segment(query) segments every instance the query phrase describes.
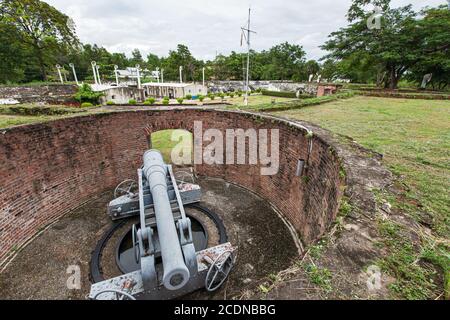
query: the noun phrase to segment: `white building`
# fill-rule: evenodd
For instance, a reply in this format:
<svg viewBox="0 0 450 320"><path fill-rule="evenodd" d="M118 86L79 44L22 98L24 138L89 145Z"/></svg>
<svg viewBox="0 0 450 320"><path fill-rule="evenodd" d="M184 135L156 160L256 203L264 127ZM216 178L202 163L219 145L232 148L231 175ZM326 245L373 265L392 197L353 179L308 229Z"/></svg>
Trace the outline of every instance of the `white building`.
<svg viewBox="0 0 450 320"><path fill-rule="evenodd" d="M190 95L194 97L207 94L207 87L200 84L190 83L145 83L141 85L144 90L146 97L153 97L157 98L168 97L171 99L183 98L187 95Z"/></svg>

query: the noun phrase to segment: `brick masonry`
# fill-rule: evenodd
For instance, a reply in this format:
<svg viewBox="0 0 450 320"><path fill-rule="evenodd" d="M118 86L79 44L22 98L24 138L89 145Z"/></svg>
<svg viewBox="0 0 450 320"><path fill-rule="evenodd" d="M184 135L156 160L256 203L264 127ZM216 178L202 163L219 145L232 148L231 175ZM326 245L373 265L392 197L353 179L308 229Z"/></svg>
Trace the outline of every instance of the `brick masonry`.
<svg viewBox="0 0 450 320"><path fill-rule="evenodd" d="M17 86L8 86L0 87L0 99L14 99L22 103L38 103L67 104L67 103L71 104L75 102L73 98L79 87L75 85L67 85L55 84L53 85Z"/></svg>
<svg viewBox="0 0 450 320"><path fill-rule="evenodd" d="M295 176L298 159L306 159L308 151L308 138L305 130L285 120L259 115L235 111L191 109L174 109L170 110L148 110L115 112L63 119L45 123L14 127L0 131L0 263L6 259L14 248L18 248L44 227L101 192L114 187L125 178L134 178L147 144L143 129L147 125L154 132L165 129L180 128L193 131L194 121L203 121L203 130L214 128L223 130L240 128L280 129L280 170L275 176L260 176L260 167L247 165L196 165L197 174L225 179L253 191L266 199L282 213L296 229L305 244L311 243L323 234L335 219L341 194L340 161L332 147L319 136L313 135L313 147L306 179Z"/></svg>

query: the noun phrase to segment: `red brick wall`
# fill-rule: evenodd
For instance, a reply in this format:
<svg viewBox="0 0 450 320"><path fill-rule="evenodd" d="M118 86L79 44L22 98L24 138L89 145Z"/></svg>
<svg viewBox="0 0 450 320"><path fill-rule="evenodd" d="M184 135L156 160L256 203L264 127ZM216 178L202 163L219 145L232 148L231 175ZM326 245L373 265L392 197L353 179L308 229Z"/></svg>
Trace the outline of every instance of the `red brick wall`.
<svg viewBox="0 0 450 320"><path fill-rule="evenodd" d="M136 170L141 164L142 155L146 148L146 139L142 130L148 124L153 131L175 128L182 128L192 131L194 120L203 120L203 131L209 128L226 129L246 128L265 129L276 128L280 130L280 172L273 176L260 176L259 166L239 165L216 166L200 165L196 167L198 174L222 178L245 187L266 198L286 216L297 230L304 242L308 243L318 238L334 220L337 212L340 195L339 161L331 149L320 137L314 136L310 167L307 180L295 176L297 159L307 159L308 142L305 131L285 121L238 112L194 109L187 110L119 112L64 119L51 122L0 130L0 262L6 258L12 249L21 245L43 227L102 191L113 187L125 178L135 178Z"/></svg>

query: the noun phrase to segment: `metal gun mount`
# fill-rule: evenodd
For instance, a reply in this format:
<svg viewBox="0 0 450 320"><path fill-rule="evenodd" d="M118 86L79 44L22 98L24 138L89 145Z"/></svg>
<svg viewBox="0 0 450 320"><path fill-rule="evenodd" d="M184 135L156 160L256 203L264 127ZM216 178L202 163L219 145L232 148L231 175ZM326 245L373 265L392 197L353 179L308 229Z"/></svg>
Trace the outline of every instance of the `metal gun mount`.
<svg viewBox="0 0 450 320"><path fill-rule="evenodd" d="M235 249L229 242L197 252L195 250L192 237L191 221L185 214L184 205L200 201L201 191L199 185L189 184L183 184L180 191L171 166L164 163L161 153L156 150L148 150L143 157L143 165L138 171L138 181L126 180L115 189L115 199L109 203L107 212L111 219L115 220L138 216L140 221L139 225L133 225L132 232L133 245L136 262L140 264L140 269L114 278L92 284L89 298L106 300L125 299L169 299L176 298L204 287L209 291L217 290L225 281L235 262ZM162 267L154 262L157 256L162 257Z"/></svg>

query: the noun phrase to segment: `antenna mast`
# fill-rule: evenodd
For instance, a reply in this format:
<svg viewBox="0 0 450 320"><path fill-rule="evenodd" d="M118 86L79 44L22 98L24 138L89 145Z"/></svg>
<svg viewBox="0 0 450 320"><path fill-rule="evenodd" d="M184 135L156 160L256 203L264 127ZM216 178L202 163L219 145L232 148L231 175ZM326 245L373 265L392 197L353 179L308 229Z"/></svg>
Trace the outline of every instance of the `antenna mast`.
<svg viewBox="0 0 450 320"><path fill-rule="evenodd" d="M246 38L247 42L247 51L248 49L247 56L246 79L245 80L245 94L244 103L247 107L248 105L249 84L249 79L250 59L250 34L253 33L257 34L256 33L250 29L251 15L251 8L249 8L248 21L247 28L241 28L242 30L242 35Z"/></svg>

